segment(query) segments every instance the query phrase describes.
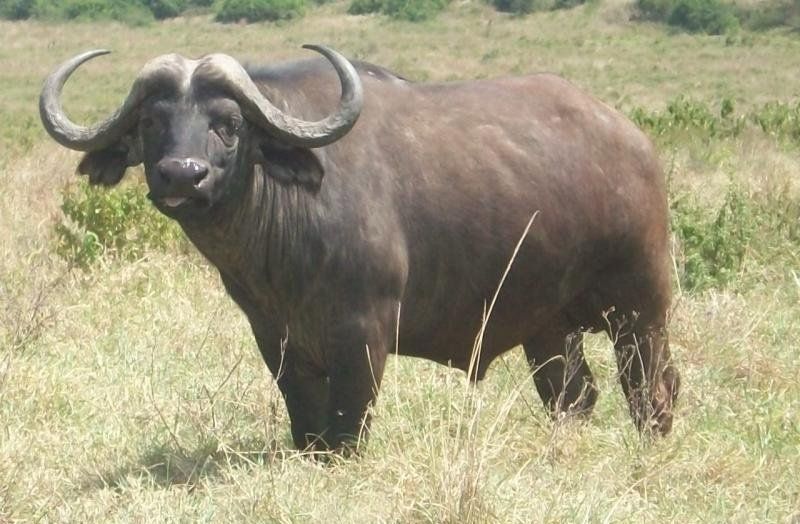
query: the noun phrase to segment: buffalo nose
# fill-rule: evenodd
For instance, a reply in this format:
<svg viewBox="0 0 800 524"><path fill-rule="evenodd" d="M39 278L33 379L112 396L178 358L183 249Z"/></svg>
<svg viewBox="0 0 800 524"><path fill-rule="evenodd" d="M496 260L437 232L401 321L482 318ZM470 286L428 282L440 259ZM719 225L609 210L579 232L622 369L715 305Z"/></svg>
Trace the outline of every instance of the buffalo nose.
<svg viewBox="0 0 800 524"><path fill-rule="evenodd" d="M175 189L192 189L198 187L202 181L208 175L209 169L207 162L192 158L167 158L158 162L157 167L158 172L162 178L167 184Z"/></svg>

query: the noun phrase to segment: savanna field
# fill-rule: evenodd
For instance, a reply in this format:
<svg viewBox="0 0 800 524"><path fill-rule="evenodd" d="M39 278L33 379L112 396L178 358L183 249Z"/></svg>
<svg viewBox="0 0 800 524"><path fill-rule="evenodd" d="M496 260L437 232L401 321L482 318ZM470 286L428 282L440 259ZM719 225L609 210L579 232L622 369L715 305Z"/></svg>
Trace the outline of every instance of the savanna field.
<svg viewBox="0 0 800 524"><path fill-rule="evenodd" d="M453 0L437 15L413 22L381 14L349 15L350 3L338 0L306 9L305 16L275 23L220 24L204 10L160 22L0 20L0 522L428 522L433 523L642 522L800 523L800 32L786 25L765 29L746 21L710 35L644 20L632 2L601 0L568 9L539 9L520 17L502 13L477 0ZM642 439L632 425L617 379L612 346L605 336L589 336L586 351L602 392L591 419L551 421L536 394L521 348L495 362L484 381L473 388L462 372L408 357L389 358L369 442L361 458L324 464L293 450L284 403L257 350L246 319L226 295L215 271L147 201L140 170L115 190L90 190L74 171L81 156L56 145L40 127L37 103L42 80L55 65L84 50L108 47L114 53L83 66L66 85L66 111L80 122L96 121L118 106L144 62L172 51L191 56L222 51L250 64L312 55L300 45L325 42L351 57L377 63L417 81L447 81L546 71L558 73L630 116L653 138L669 181L675 294L670 323L672 353L683 379L672 433L664 439Z"/></svg>

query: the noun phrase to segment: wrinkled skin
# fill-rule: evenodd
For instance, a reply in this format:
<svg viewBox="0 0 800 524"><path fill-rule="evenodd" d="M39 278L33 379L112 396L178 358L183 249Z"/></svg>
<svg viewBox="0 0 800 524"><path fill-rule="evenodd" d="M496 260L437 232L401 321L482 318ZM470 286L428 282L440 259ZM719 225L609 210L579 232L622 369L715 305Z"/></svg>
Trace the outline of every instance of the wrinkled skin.
<svg viewBox="0 0 800 524"><path fill-rule="evenodd" d="M364 107L353 129L325 147L309 148L288 144L253 123L239 101L210 82L193 82L190 69L169 89L161 89L141 103L136 123L116 143L88 152L79 169L96 183L116 184L127 166L143 161L151 198L160 211L178 221L197 248L217 267L228 293L247 315L261 353L286 400L296 447L345 450L365 435L389 352L426 358L466 370L479 381L495 357L521 343L534 372L534 385L550 412L590 413L598 395L582 349L582 331L605 331L614 342L622 387L637 427L644 432L669 433L680 377L670 363L666 326L670 297L665 181L649 141L625 118L558 77L547 75L447 84L413 84L375 65L356 64L364 88ZM263 94L277 107L312 122L330 113L339 95L337 78L323 58L267 67L250 74ZM484 332L479 362L469 365L483 314L533 213L536 217L515 259Z"/></svg>

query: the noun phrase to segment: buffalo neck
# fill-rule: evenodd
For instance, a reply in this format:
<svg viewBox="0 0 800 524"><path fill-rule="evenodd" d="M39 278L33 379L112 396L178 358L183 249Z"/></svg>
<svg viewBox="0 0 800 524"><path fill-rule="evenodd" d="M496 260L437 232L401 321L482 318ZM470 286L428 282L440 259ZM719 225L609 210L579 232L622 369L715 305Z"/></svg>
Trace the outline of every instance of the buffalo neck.
<svg viewBox="0 0 800 524"><path fill-rule="evenodd" d="M250 167L250 175L240 194L221 203L206 220L181 222L182 228L201 253L218 268L223 276L236 282L244 288L261 290L268 296L289 306L287 297L298 297L307 283L302 275L310 275L309 271L321 249L318 241L313 240L318 221L311 203L314 196L309 190L299 185L283 183L265 174L260 164Z"/></svg>

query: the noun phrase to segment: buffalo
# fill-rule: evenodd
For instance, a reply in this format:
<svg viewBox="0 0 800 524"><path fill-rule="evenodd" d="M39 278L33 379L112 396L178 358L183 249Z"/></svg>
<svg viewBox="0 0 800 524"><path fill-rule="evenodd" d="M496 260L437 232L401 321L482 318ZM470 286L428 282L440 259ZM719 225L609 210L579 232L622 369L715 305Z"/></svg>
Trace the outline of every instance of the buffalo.
<svg viewBox="0 0 800 524"><path fill-rule="evenodd" d="M590 413L599 393L582 349L583 333L605 331L613 341L621 386L639 431L665 435L671 428L680 375L670 363L666 323L671 299L666 181L650 141L623 115L553 74L445 83L414 83L379 66L348 60L329 47L306 45L323 57L248 68L225 54L212 54L194 61L172 53L147 62L120 108L102 122L84 128L67 118L60 101L63 84L81 64L108 51L90 51L65 61L46 78L40 97L40 114L47 132L62 146L85 153L77 169L93 184L115 185L129 167L143 163L150 199L159 211L177 221L198 250L217 268L227 292L247 316L260 351L286 402L294 444L300 449L350 451L365 437L388 355L394 352L428 359L467 371L471 380L481 380L495 357L522 344L538 394L553 415Z"/></svg>

